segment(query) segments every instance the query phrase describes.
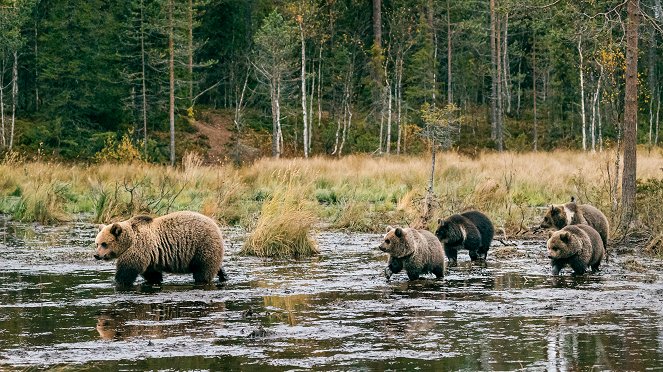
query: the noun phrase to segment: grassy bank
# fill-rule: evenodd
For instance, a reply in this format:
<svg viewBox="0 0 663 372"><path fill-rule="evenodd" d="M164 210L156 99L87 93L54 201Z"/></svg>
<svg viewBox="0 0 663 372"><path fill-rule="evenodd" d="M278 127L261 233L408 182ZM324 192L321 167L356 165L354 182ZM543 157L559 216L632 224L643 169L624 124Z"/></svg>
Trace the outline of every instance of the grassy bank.
<svg viewBox="0 0 663 372"><path fill-rule="evenodd" d="M411 224L419 215L430 168L429 159L425 157L375 157L354 155L338 159L317 157L310 159L260 160L250 166L238 168L229 165L205 166L194 156L189 156L176 168L140 163L83 165L7 160L0 164L0 213L10 214L17 220L51 223L68 220L82 213L94 222L106 222L140 213L162 214L176 210L195 210L214 217L224 224L237 224L252 228L256 227L262 210L265 202L279 197L284 189L297 187L297 196L307 204L306 212L312 212L319 226L357 231L381 231L386 224ZM572 195L603 210L615 224L618 212L614 209L614 153L586 153L558 151L550 153L487 153L474 160L454 153L444 153L439 156L435 175L437 203L436 217L443 217L470 207L481 209L491 216L497 228L509 235L517 234L538 223L547 204L567 202ZM652 225L653 204L663 189L661 166L663 158L660 152L642 152L638 159L638 179L648 180L639 200L647 214L643 220Z"/></svg>

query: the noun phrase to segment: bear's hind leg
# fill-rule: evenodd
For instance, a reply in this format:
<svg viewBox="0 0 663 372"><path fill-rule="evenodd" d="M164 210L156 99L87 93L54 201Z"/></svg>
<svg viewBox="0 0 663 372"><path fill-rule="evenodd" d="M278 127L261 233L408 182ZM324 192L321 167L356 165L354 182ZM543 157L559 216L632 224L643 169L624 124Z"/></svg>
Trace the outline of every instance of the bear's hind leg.
<svg viewBox="0 0 663 372"><path fill-rule="evenodd" d="M149 270L140 275L145 279L145 280L148 284L155 285L160 285L163 281L163 275L161 272L154 270Z"/></svg>

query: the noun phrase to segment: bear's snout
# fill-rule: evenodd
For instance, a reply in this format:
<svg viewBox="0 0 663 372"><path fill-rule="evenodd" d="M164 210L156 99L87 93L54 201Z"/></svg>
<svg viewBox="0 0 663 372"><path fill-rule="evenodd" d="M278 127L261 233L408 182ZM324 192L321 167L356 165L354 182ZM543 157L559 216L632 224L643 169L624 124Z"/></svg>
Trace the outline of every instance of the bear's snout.
<svg viewBox="0 0 663 372"><path fill-rule="evenodd" d="M95 253L94 256L95 259L100 260L103 258L99 255Z"/></svg>
<svg viewBox="0 0 663 372"><path fill-rule="evenodd" d="M387 252L387 247L383 245L381 245L377 248L383 252Z"/></svg>

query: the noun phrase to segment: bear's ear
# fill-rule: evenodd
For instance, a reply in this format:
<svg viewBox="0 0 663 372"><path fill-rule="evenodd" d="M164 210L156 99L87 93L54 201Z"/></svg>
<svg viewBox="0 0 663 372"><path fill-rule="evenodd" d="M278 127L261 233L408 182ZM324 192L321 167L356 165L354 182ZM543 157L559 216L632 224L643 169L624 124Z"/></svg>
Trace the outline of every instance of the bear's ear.
<svg viewBox="0 0 663 372"><path fill-rule="evenodd" d="M98 224L98 230L101 231L108 225L102 224Z"/></svg>
<svg viewBox="0 0 663 372"><path fill-rule="evenodd" d="M560 234L560 239L564 242L568 243L570 240L570 233L568 232L564 232Z"/></svg>
<svg viewBox="0 0 663 372"><path fill-rule="evenodd" d="M386 228L386 231L385 232L387 233L394 229L392 226L388 225Z"/></svg>
<svg viewBox="0 0 663 372"><path fill-rule="evenodd" d="M110 230L111 234L117 237L122 233L122 228L118 223L114 223L111 227Z"/></svg>
<svg viewBox="0 0 663 372"><path fill-rule="evenodd" d="M575 196L571 196L571 203L575 203Z"/></svg>
<svg viewBox="0 0 663 372"><path fill-rule="evenodd" d="M442 218L438 218L438 225L441 225L443 221Z"/></svg>
<svg viewBox="0 0 663 372"><path fill-rule="evenodd" d="M402 238L404 234L404 232L402 228L398 227L397 229L396 227L395 234L398 238Z"/></svg>
<svg viewBox="0 0 663 372"><path fill-rule="evenodd" d="M556 206L552 205L551 206L551 213L552 215L556 215L560 213L561 212L561 208L557 208Z"/></svg>

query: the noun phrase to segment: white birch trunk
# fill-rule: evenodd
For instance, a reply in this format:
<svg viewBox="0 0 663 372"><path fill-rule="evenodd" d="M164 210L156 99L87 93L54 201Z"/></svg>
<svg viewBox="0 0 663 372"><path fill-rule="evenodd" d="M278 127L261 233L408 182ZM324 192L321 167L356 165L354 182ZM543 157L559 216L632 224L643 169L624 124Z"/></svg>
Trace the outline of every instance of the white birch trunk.
<svg viewBox="0 0 663 372"><path fill-rule="evenodd" d="M398 129L397 150L397 154L401 154L401 146L403 127L401 115L402 103L402 99L401 101L402 95L401 91L402 89L402 74L403 58L402 55L398 62L397 75L396 95L397 109L397 123Z"/></svg>
<svg viewBox="0 0 663 372"><path fill-rule="evenodd" d="M9 150L13 150L13 146L15 123L15 116L17 103L18 89L18 55L16 50L13 54L14 62L12 72L12 109L11 126L9 142Z"/></svg>
<svg viewBox="0 0 663 372"><path fill-rule="evenodd" d="M592 105L592 111L591 128L590 126L591 134L592 152L596 152L596 129L595 125L596 113L598 104L598 100L600 92L602 79L603 75L603 67L604 66L600 65L600 72L599 77L597 83L597 87L593 98Z"/></svg>
<svg viewBox="0 0 663 372"><path fill-rule="evenodd" d="M582 141L583 151L587 150L586 116L585 111L585 103L584 96L585 98L584 87L583 57L582 50L581 37L579 40L577 49L578 49L580 61L579 69L580 79L580 86L581 90L580 94L581 114L582 136Z"/></svg>
<svg viewBox="0 0 663 372"><path fill-rule="evenodd" d="M386 152L389 156L390 153L391 143L392 116L392 94L391 83L389 83L385 86L388 90L388 94L387 117L387 129L386 148Z"/></svg>
<svg viewBox="0 0 663 372"><path fill-rule="evenodd" d="M304 157L308 158L309 152L308 154L309 147L308 130L307 103L306 102L307 97L306 86L306 76L305 53L305 39L303 30L303 26L300 21L300 28L301 50L301 100L303 120L303 137Z"/></svg>

